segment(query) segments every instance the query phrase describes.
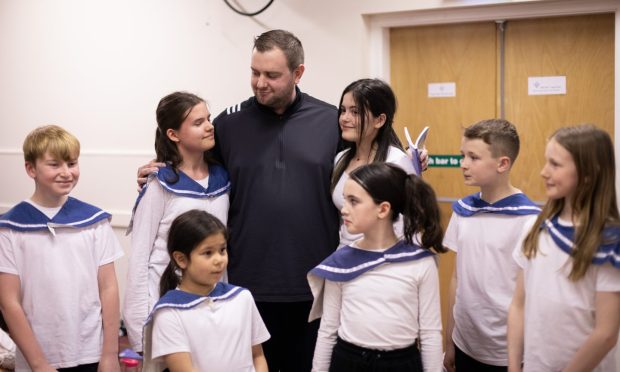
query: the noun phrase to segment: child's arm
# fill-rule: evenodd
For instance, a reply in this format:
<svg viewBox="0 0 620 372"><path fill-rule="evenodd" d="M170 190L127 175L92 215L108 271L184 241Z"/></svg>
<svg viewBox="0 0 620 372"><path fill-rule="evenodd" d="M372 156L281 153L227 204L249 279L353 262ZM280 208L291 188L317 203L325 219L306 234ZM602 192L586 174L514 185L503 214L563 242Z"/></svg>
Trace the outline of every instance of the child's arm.
<svg viewBox="0 0 620 372"><path fill-rule="evenodd" d="M149 262L160 223L163 217L165 208L165 199L164 192L159 182L153 181L149 185L136 209L133 219L133 225L131 239L131 250L129 254L129 259L123 309L123 318L131 348L137 352L143 352L142 337L143 326L153 305L149 300L149 282L148 278Z"/></svg>
<svg viewBox="0 0 620 372"><path fill-rule="evenodd" d="M589 371L593 370L616 344L618 337L618 331L620 327L620 292L596 292L595 309L595 326L592 333L581 346L577 351L563 372L583 371Z"/></svg>
<svg viewBox="0 0 620 372"><path fill-rule="evenodd" d="M21 305L21 299L20 290L21 286L19 276L6 273L0 273L0 308L7 324L12 338L23 354L32 370L37 372L42 371L55 371L56 369L49 365L28 321Z"/></svg>
<svg viewBox="0 0 620 372"><path fill-rule="evenodd" d="M444 338L446 349L445 347L445 352L443 364L448 372L455 372L455 351L454 344L452 340L452 336L454 327L454 321L453 310L455 302L457 282L457 277L456 266L454 266L449 288L448 309L445 338Z"/></svg>
<svg viewBox="0 0 620 372"><path fill-rule="evenodd" d="M256 372L268 372L268 365L265 357L263 351L262 346L263 345L260 344L252 346L252 352L253 364Z"/></svg>
<svg viewBox="0 0 620 372"><path fill-rule="evenodd" d="M113 262L99 266L98 273L98 279L99 295L102 308L103 334L103 346L98 371L120 371L120 367L118 357L118 332L120 324L119 303L119 295L114 266Z"/></svg>
<svg viewBox="0 0 620 372"><path fill-rule="evenodd" d="M424 371L440 371L442 368L442 334L441 309L439 295L439 281L437 265L434 259L427 259L427 264L421 272L418 287L418 319L420 350Z"/></svg>
<svg viewBox="0 0 620 372"><path fill-rule="evenodd" d="M181 352L165 355L164 358L166 365L170 372L197 372L197 370L193 367L190 353L186 352Z"/></svg>
<svg viewBox="0 0 620 372"><path fill-rule="evenodd" d="M251 346L252 358L254 367L257 372L268 372L268 365L263 351L262 344L270 338L270 335L258 310L252 296L249 291L241 291L239 298L246 297L251 309L250 313L251 323Z"/></svg>
<svg viewBox="0 0 620 372"><path fill-rule="evenodd" d="M341 284L325 280L325 284L323 304L323 312L318 333L312 367L312 372L320 372L329 370L333 348L336 342L337 334L340 324L340 313L342 301Z"/></svg>
<svg viewBox="0 0 620 372"><path fill-rule="evenodd" d="M523 358L524 330L524 312L525 296L523 276L523 270L519 269L516 280L516 285L515 290L508 314L508 352L509 372L520 372L522 364Z"/></svg>
<svg viewBox="0 0 620 372"><path fill-rule="evenodd" d="M447 229L446 229L443 242L444 246L454 253L454 259L455 265L450 283L448 297L448 312L446 322L445 339L444 337L445 347L445 352L443 364L448 372L455 372L455 352L453 340L453 335L455 323L453 311L456 300L456 293L458 281L458 276L463 273L457 273L458 251L463 243L459 236L460 218L457 213L452 213Z"/></svg>

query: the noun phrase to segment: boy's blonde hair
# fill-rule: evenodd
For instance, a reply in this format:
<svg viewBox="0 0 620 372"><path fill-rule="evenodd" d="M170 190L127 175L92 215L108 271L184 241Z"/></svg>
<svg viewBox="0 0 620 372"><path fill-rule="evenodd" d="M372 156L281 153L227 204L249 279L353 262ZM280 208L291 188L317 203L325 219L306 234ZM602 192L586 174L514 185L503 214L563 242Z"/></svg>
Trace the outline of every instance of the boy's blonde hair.
<svg viewBox="0 0 620 372"><path fill-rule="evenodd" d="M36 160L43 157L46 152L49 152L52 157L66 161L73 160L79 156L80 152L80 143L76 137L61 127L56 125L47 125L36 128L28 134L23 143L23 151L25 161L34 164Z"/></svg>
<svg viewBox="0 0 620 372"><path fill-rule="evenodd" d="M464 132L464 137L468 139L480 139L484 142L489 145L492 156L496 158L503 156L509 157L511 161L511 166L515 162L519 152L520 144L518 133L514 125L508 121L503 119L488 119L476 123L466 128Z"/></svg>

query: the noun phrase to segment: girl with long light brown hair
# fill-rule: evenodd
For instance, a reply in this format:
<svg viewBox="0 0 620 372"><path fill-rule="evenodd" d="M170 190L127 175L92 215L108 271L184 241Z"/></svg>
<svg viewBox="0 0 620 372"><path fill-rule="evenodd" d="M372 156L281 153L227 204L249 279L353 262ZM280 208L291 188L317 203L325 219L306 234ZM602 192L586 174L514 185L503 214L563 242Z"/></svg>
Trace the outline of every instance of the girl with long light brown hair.
<svg viewBox="0 0 620 372"><path fill-rule="evenodd" d="M548 141L545 152L546 161L541 174L544 179L548 200L537 220L513 255L522 270L518 274L516 290L508 313L509 371L617 371L612 350L617 341L620 324L620 221L616 195L614 149L611 139L607 133L591 125L583 125L558 129Z"/></svg>

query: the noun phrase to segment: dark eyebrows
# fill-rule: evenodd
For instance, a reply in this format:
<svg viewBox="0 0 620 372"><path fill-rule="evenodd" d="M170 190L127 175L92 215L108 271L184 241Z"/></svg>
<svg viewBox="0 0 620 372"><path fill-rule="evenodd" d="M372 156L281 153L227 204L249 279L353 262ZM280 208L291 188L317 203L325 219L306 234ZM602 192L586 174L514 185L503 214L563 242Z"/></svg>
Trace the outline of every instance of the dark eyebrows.
<svg viewBox="0 0 620 372"><path fill-rule="evenodd" d="M349 195L344 195L344 198L350 200L355 201L359 201L360 199L356 196L352 194L347 194Z"/></svg>

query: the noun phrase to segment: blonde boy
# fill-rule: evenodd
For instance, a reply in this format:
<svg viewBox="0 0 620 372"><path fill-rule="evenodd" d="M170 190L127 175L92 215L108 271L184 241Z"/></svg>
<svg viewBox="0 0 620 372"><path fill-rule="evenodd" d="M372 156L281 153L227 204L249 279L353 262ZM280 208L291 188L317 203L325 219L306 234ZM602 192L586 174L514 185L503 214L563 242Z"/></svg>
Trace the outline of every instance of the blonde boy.
<svg viewBox="0 0 620 372"><path fill-rule="evenodd" d="M456 264L450 287L450 313L446 335L447 343L444 365L449 371L506 371L508 363L506 334L507 314L515 286L517 267L511 255L523 225L535 219L541 209L510 183L510 171L519 151L519 138L515 127L506 120L492 119L479 122L467 128L462 139L461 150L463 157L461 165L466 185L481 187L479 192L459 200L453 204L453 213L444 238L444 245L457 253Z"/></svg>
<svg viewBox="0 0 620 372"><path fill-rule="evenodd" d="M58 126L50 125L35 129L26 138L23 146L26 172L35 181L35 190L30 198L18 204L0 218L0 309L8 325L10 333L18 348L16 358L16 371L48 371L69 368L73 371L118 371L118 337L119 315L118 287L115 276L114 261L122 255L122 250L110 226L110 215L95 207L68 196L77 183L80 174L78 160L80 145L75 137Z"/></svg>

